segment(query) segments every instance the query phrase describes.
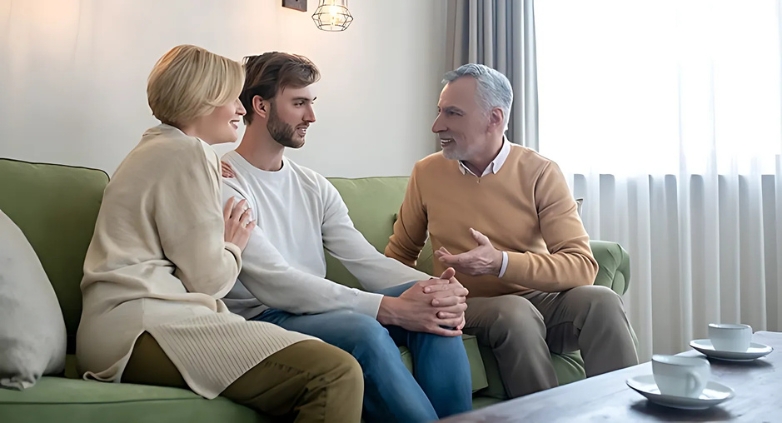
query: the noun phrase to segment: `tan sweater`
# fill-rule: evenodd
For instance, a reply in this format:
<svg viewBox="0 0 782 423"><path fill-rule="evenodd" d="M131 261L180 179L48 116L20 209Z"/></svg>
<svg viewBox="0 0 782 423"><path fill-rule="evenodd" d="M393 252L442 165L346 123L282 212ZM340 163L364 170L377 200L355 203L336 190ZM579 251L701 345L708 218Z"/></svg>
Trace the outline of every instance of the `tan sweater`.
<svg viewBox="0 0 782 423"><path fill-rule="evenodd" d="M119 382L137 337L145 331L152 335L180 371L191 389L206 398L214 398L240 376L270 355L298 341L311 338L267 323L250 322L230 312L221 299L234 285L241 266L240 251L236 245L224 242L224 223L222 215L219 159L210 146L168 125L160 125L147 131L140 142L121 164L105 190L93 237L86 256L82 283L83 309L77 336L77 358L80 372L85 372L85 378Z"/></svg>
<svg viewBox="0 0 782 423"><path fill-rule="evenodd" d="M594 282L598 267L590 249L589 240L577 211L577 207L558 165L527 148L512 144L508 158L496 174L488 174L480 178L460 171L458 161L446 159L441 153L435 153L416 163L410 178L407 191L385 253L413 267L429 232L434 250L444 246L452 254L464 253L478 246L468 231L471 227L487 236L497 250L508 252L508 264L503 277L488 275L475 277L457 273L458 280L470 290L470 296L479 297L521 293L533 288L541 291L554 292ZM440 274L445 268L435 257L433 274Z"/></svg>

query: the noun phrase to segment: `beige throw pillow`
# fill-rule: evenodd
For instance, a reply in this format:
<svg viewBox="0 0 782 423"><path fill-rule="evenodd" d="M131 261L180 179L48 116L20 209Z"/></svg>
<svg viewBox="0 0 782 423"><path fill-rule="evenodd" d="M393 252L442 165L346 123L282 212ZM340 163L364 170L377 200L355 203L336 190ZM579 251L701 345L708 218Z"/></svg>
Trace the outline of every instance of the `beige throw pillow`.
<svg viewBox="0 0 782 423"><path fill-rule="evenodd" d="M59 373L64 369L66 349L66 327L56 295L34 250L18 226L0 210L0 386L20 390L32 387L42 375Z"/></svg>

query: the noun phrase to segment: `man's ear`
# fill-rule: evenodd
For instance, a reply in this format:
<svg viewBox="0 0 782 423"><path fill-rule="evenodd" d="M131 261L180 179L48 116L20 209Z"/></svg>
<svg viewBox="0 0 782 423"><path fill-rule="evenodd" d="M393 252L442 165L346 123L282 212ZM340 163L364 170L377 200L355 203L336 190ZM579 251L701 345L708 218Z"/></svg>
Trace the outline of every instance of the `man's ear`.
<svg viewBox="0 0 782 423"><path fill-rule="evenodd" d="M500 126L503 124L504 118L504 112L499 108L495 108L491 110L490 115L490 122L491 126Z"/></svg>
<svg viewBox="0 0 782 423"><path fill-rule="evenodd" d="M260 117L265 118L269 115L267 114L268 110L268 101L266 101L259 96L255 95L252 99L252 105L254 113L258 114Z"/></svg>

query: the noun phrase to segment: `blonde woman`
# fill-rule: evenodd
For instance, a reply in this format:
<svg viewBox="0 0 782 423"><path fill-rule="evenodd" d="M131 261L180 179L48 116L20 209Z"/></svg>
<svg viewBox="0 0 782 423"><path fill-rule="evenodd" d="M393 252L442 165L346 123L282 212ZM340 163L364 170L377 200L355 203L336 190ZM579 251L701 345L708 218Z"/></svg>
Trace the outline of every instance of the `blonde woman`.
<svg viewBox="0 0 782 423"><path fill-rule="evenodd" d="M184 45L173 48L156 63L149 77L147 91L149 107L161 124L146 131L137 146L125 158L107 186L85 262L82 284L83 310L77 337L77 355L80 372L90 379L188 388L207 399L220 395L274 416L294 417L295 421L359 421L363 384L361 369L350 355L319 340L266 323L250 322L230 312L220 299L233 287L241 266L241 255L254 224L244 203L221 205L219 158L209 145L236 141L238 124L245 111L238 99L245 78L240 64L195 46Z"/></svg>

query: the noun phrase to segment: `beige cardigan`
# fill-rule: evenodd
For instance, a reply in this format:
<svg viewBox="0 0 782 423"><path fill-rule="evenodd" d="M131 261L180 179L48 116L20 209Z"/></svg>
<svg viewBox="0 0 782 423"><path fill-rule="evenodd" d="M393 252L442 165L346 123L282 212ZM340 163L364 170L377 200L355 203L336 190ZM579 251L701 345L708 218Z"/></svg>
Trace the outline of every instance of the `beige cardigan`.
<svg viewBox="0 0 782 423"><path fill-rule="evenodd" d="M83 309L77 336L77 355L79 370L85 377L105 381L119 382L137 337L146 331L152 335L179 370L192 390L206 398L214 398L240 376L270 355L296 342L312 338L268 323L252 322L230 312L220 299L233 287L241 266L239 247L223 241L224 223L221 203L219 159L211 147L171 126L163 124L146 131L141 140L121 164L106 188L91 243L86 256L82 283Z"/></svg>

